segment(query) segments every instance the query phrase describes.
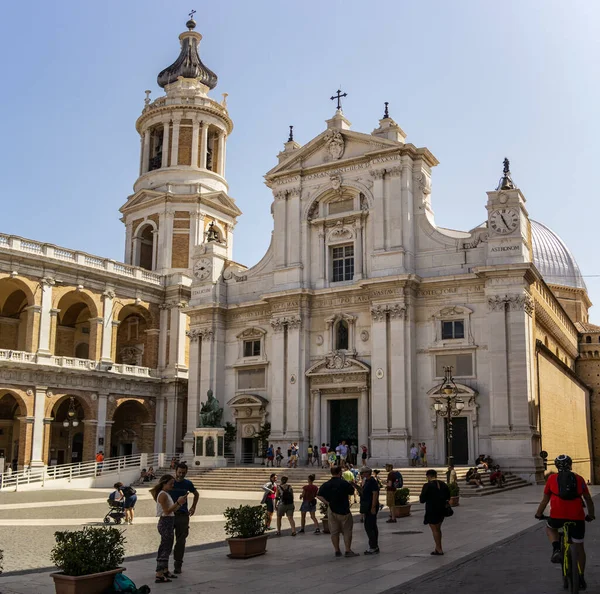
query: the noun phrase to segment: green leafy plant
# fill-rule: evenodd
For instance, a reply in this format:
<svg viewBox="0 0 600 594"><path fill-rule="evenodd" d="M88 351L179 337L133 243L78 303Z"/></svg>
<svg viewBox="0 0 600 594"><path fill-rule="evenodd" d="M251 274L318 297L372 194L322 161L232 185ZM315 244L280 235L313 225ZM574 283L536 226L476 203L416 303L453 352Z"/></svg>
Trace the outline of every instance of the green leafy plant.
<svg viewBox="0 0 600 594"><path fill-rule="evenodd" d="M396 490L394 496L394 504L397 506L403 506L409 504L410 489L405 487L400 489Z"/></svg>
<svg viewBox="0 0 600 594"><path fill-rule="evenodd" d="M3 571L3 550L0 550L0 575Z"/></svg>
<svg viewBox="0 0 600 594"><path fill-rule="evenodd" d="M75 576L89 575L117 569L122 565L125 554L124 546L126 539L121 531L113 527L86 527L78 531L55 531L56 544L51 552L51 560L64 575Z"/></svg>
<svg viewBox="0 0 600 594"><path fill-rule="evenodd" d="M271 432L271 423L267 422L261 426L258 432L255 433L254 438L256 445L256 449L259 453L261 457L266 451Z"/></svg>
<svg viewBox="0 0 600 594"><path fill-rule="evenodd" d="M236 440L237 430L236 426L229 422L226 422L224 426L225 431L224 435L224 439L225 449L228 453L231 452L231 444Z"/></svg>
<svg viewBox="0 0 600 594"><path fill-rule="evenodd" d="M241 505L237 508L229 507L225 510L224 515L226 522L224 528L226 534L233 538L250 538L263 535L266 529L266 516L264 506L257 506Z"/></svg>
<svg viewBox="0 0 600 594"><path fill-rule="evenodd" d="M458 497L460 493L460 489L458 483L454 482L448 484L448 487L450 492L450 496L453 497Z"/></svg>

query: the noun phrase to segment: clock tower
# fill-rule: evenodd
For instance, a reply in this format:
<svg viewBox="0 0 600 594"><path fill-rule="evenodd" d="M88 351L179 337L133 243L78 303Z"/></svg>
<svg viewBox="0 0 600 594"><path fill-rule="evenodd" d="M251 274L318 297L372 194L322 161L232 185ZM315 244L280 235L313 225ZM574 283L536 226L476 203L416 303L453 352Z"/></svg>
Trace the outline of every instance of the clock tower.
<svg viewBox="0 0 600 594"><path fill-rule="evenodd" d="M496 190L487 193L488 226L489 236L488 241L487 264L492 265L531 262L531 234L528 213L525 207L526 199L514 183L511 176L508 159L504 159L503 174Z"/></svg>

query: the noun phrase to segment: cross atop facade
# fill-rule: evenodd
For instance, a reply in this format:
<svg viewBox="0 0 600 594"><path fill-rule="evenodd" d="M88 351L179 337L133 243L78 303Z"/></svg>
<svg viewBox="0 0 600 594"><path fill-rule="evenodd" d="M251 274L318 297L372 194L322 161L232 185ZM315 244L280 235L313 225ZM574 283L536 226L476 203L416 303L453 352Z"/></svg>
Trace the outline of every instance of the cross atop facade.
<svg viewBox="0 0 600 594"><path fill-rule="evenodd" d="M341 111L341 98L347 96L347 93L342 93L340 89L338 89L335 95L330 98L330 100L336 100L337 98L337 109Z"/></svg>
<svg viewBox="0 0 600 594"><path fill-rule="evenodd" d="M196 12L196 10L192 9L189 14L189 18L192 19L193 19L193 16Z"/></svg>

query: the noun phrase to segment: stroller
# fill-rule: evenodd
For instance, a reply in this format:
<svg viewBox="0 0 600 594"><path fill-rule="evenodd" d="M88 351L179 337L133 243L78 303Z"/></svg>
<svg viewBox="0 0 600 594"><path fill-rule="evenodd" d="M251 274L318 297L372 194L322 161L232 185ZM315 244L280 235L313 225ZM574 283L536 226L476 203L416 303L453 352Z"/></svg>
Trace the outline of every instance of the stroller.
<svg viewBox="0 0 600 594"><path fill-rule="evenodd" d="M103 520L105 524L110 524L112 518L115 524L120 524L122 520L125 516L124 509L124 501L116 501L112 498L108 498L107 502L109 506L109 510Z"/></svg>

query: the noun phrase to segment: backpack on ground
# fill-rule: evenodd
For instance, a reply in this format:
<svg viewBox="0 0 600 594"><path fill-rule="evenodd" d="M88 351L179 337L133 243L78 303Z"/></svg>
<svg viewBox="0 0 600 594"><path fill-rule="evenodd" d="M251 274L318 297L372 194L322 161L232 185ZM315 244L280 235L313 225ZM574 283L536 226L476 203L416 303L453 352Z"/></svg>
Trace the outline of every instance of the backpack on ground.
<svg viewBox="0 0 600 594"><path fill-rule="evenodd" d="M289 487L285 488L281 488L282 493L281 498L281 503L285 505L292 504L294 503L293 495L290 488Z"/></svg>
<svg viewBox="0 0 600 594"><path fill-rule="evenodd" d="M131 486L127 486L122 489L122 492L125 498L131 497L132 495L136 494L136 490L132 487Z"/></svg>
<svg viewBox="0 0 600 594"><path fill-rule="evenodd" d="M112 587L104 593L107 594L119 593L136 594L150 594L150 588L146 585L137 588L134 582L123 573L119 573L115 575Z"/></svg>
<svg viewBox="0 0 600 594"><path fill-rule="evenodd" d="M393 486L396 489L401 489L403 486L403 479L402 475L399 471L395 471L394 477Z"/></svg>
<svg viewBox="0 0 600 594"><path fill-rule="evenodd" d="M560 471L557 477L558 495L561 499L568 500L573 500L580 497L578 486L577 475L570 471Z"/></svg>

